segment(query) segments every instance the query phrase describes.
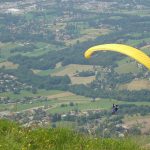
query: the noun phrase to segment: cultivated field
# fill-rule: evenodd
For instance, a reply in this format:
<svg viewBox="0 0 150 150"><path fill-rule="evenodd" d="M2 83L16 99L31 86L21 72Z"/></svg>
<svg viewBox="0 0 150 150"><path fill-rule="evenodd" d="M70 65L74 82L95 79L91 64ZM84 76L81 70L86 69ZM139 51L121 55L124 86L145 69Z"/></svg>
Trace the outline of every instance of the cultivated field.
<svg viewBox="0 0 150 150"><path fill-rule="evenodd" d="M106 28L101 28L97 29L93 28L89 28L85 29L81 29L80 34L81 34L79 38L72 39L68 40L65 40L65 42L67 46L71 44L72 45L76 44L78 42L76 41L83 42L90 40L94 40L96 37L104 35L110 33L108 32L112 31Z"/></svg>
<svg viewBox="0 0 150 150"><path fill-rule="evenodd" d="M7 69L16 69L18 66L18 64L14 64L14 63L7 61L2 62L0 64L0 68L3 67L5 67Z"/></svg>
<svg viewBox="0 0 150 150"><path fill-rule="evenodd" d="M78 73L76 72L88 71L90 70L91 71L93 70L93 66L91 65L83 65L71 64L67 66L63 69L59 71L52 73L51 74L51 75L56 76L61 76L68 75L71 79L72 84L84 84L91 83L94 79L95 81L95 76L85 77L80 77L74 76Z"/></svg>
<svg viewBox="0 0 150 150"><path fill-rule="evenodd" d="M12 99L20 99L20 98L28 96L29 97L44 96L49 96L55 94L63 93L63 91L55 90L38 90L36 94L34 94L30 91L23 90L19 93L21 94L15 94L12 92L6 92L0 93L0 97L10 97Z"/></svg>
<svg viewBox="0 0 150 150"><path fill-rule="evenodd" d="M122 85L121 84L120 89L126 89L131 91L134 90L150 89L150 81L148 80L143 80L145 79L141 80L135 80L127 84Z"/></svg>
<svg viewBox="0 0 150 150"><path fill-rule="evenodd" d="M68 75L70 77L72 84L84 84L91 83L94 79L95 81L95 76L85 77L80 77L76 76L77 72L88 71L92 71L94 70L92 65L81 65L75 64L71 64L64 67L60 66L58 66L54 69L50 69L45 71L39 70L33 70L34 73L37 74L44 76L44 75L59 76L63 76Z"/></svg>

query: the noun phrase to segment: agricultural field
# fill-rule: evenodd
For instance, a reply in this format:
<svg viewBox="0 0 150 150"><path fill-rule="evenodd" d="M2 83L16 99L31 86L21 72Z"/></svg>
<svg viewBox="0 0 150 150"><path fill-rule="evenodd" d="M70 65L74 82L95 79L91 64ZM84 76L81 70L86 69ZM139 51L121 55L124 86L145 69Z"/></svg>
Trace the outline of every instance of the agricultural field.
<svg viewBox="0 0 150 150"><path fill-rule="evenodd" d="M130 73L138 73L140 71L137 67L137 64L134 62L131 63L131 62L127 63L119 63L119 66L115 68L115 71L120 74L128 73L132 72Z"/></svg>
<svg viewBox="0 0 150 150"><path fill-rule="evenodd" d="M91 83L94 79L95 81L95 76L85 77L80 77L76 76L77 72L88 71L92 71L94 70L92 65L81 65L75 64L71 64L69 65L61 67L63 66L59 66L54 69L44 70L45 71L41 70L33 70L34 73L40 75L44 76L46 75L57 76L61 76L68 75L70 77L72 85L73 84L86 84Z"/></svg>
<svg viewBox="0 0 150 150"><path fill-rule="evenodd" d="M1 56L0 58L1 62L2 60L4 61L5 59L5 61L10 57L20 54L24 56L33 57L41 56L42 55L51 51L60 50L65 48L62 45L61 47L58 45L51 44L39 42L34 43L35 47L28 51L28 49L24 50L25 47L33 43L19 43L15 42L17 43L6 43L0 44L0 52Z"/></svg>
<svg viewBox="0 0 150 150"><path fill-rule="evenodd" d="M19 102L11 104L1 104L1 105L0 109L3 110L8 108L9 110L14 111L22 111L24 110L38 108L46 106L49 107L47 106L51 107L46 110L50 113L64 113L68 112L72 110L79 110L83 111L90 110L96 110L94 109L101 110L111 110L112 105L113 103L118 104L134 104L138 106L142 105L146 105L150 106L149 102L129 102L119 101L111 99L96 99L95 103L91 98L76 95L70 92L66 92L54 90L50 91L39 90L36 94L26 91L23 91L19 94L14 94L10 92L2 93L0 95L2 97L10 97L13 99L21 99L25 97L30 97L43 96L43 98L44 100L44 97L47 98L47 101L42 101L42 100L38 101L38 100L34 102L26 104L20 103ZM68 105L73 102L73 106ZM62 104L66 105L67 106L62 106Z"/></svg>
<svg viewBox="0 0 150 150"><path fill-rule="evenodd" d="M8 42L10 43L0 43L0 62L6 61L8 57L9 58L11 55L10 50L11 48L15 48L19 45L16 43Z"/></svg>
<svg viewBox="0 0 150 150"><path fill-rule="evenodd" d="M51 108L47 111L50 113L66 113L72 110L78 110L82 111L93 110L109 110L111 112L113 102L115 104L121 105L122 104L130 104L128 105L134 104L138 106L144 105L146 106L150 106L150 103L148 102L127 102L108 99L98 99L94 102L93 103L92 99L87 99L83 98L85 99L78 98L80 99L73 97L76 99L73 99L69 98L71 103L72 101L74 104L74 106L69 106L69 105L69 101L65 102L65 104L68 104L68 105L63 107L61 105L57 105L55 108ZM64 97L63 99L65 99Z"/></svg>
<svg viewBox="0 0 150 150"><path fill-rule="evenodd" d="M85 77L78 77L76 76L77 72L86 71L88 71L93 70L93 66L91 65L76 65L72 64L65 67L65 68L57 72L52 73L51 75L56 76L60 76L69 75L69 76L71 80L72 84L84 84L91 83L95 78L95 76Z"/></svg>
<svg viewBox="0 0 150 150"><path fill-rule="evenodd" d="M67 66L61 67L62 66L59 67L54 69L42 70L37 70L33 69L33 72L36 74L43 76L49 75L53 75L54 74L55 76L55 72L57 74L59 72L65 69L66 67Z"/></svg>
<svg viewBox="0 0 150 150"><path fill-rule="evenodd" d="M8 61L3 61L5 62L0 62L0 68L5 67L7 69L15 69L19 66L18 65Z"/></svg>
<svg viewBox="0 0 150 150"><path fill-rule="evenodd" d="M126 89L131 91L134 90L150 89L150 81L148 80L136 80L131 82L127 84L125 84L120 86L120 89Z"/></svg>
<svg viewBox="0 0 150 150"><path fill-rule="evenodd" d="M94 29L90 28L87 27L87 29L83 28L85 29L81 29L80 34L81 35L77 38L68 40L65 40L65 42L67 46L72 45L74 45L78 43L78 42L83 43L81 42L85 42L89 40L93 40L97 37L104 35L105 35L111 32L111 30L107 28Z"/></svg>
<svg viewBox="0 0 150 150"><path fill-rule="evenodd" d="M81 65L75 64L71 64L67 66L64 68L64 69L54 73L51 74L55 76L59 76L70 75L71 76L76 75L77 72L92 70L93 70L93 66L91 65Z"/></svg>
<svg viewBox="0 0 150 150"><path fill-rule="evenodd" d="M23 97L30 96L28 97L42 96L47 96L55 94L63 93L63 91L53 90L38 90L37 93L34 94L30 91L23 90L19 93L21 94L15 94L12 92L8 92L0 93L0 96L3 97L9 97L13 99L19 99Z"/></svg>
<svg viewBox="0 0 150 150"><path fill-rule="evenodd" d="M25 97L29 97L34 98L40 96L44 97L39 100L31 102L26 104L17 102L18 103L2 104L0 106L0 110L8 109L12 111L21 111L29 109L40 108L40 107L49 106L51 110L51 107L54 108L63 104L71 102L75 102L80 103L86 102L90 99L85 97L79 96L78 96L70 92L67 92L55 90L48 91L42 90L38 90L36 94L30 93L32 92L26 91L24 90L23 92L22 90L20 94L15 94L11 92L0 93L0 97L6 97L4 98L10 97L12 99L16 100L20 99L20 100L24 98ZM45 98L47 99L46 101L44 100Z"/></svg>

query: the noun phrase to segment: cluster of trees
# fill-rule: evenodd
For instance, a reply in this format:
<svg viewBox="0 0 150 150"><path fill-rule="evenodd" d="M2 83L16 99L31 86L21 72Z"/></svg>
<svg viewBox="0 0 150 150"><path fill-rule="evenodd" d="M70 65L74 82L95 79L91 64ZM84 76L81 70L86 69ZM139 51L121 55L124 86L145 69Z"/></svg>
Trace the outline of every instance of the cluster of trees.
<svg viewBox="0 0 150 150"><path fill-rule="evenodd" d="M40 33L34 34L29 31L23 30L25 31L18 32L18 31L13 34L12 33L10 30L5 27L2 27L2 32L1 30L0 37L2 42L7 42L22 41L29 41L29 40L33 42L47 42L51 43L49 42L53 43L52 42L55 38L54 34L52 32L48 31L46 32L46 36L44 33Z"/></svg>
<svg viewBox="0 0 150 150"><path fill-rule="evenodd" d="M149 16L140 16L130 15L130 16L126 14L116 13L102 13L104 14L100 14L99 17L96 17L95 21L91 20L87 20L89 24L89 26L96 28L99 28L99 25L104 26L108 26L113 28L114 32L110 34L107 35L109 35L107 38L107 39L105 37L104 42L105 43L107 43L107 41L112 39L115 43L117 40L117 44L119 42L126 42L130 39L131 40L141 40L141 44L142 43L144 38L148 38L150 37L149 30L150 32L149 27L150 23L149 22ZM101 38L104 38L100 36L96 40L101 41ZM113 19L116 17L118 19ZM114 18L111 17L113 16ZM135 27L136 25L136 29Z"/></svg>
<svg viewBox="0 0 150 150"><path fill-rule="evenodd" d="M29 57L20 55L20 54L9 58L8 60L13 62L17 64L20 64L21 66L25 66L30 69L31 68L45 70L52 68L51 69L55 67L56 63L57 63L62 61L64 56L63 57L61 50L60 52L56 51L53 51L55 52L45 54L41 56L35 57Z"/></svg>
<svg viewBox="0 0 150 150"><path fill-rule="evenodd" d="M66 89L70 83L71 82L69 77L67 75L62 77L56 76L58 77L44 76L35 75L32 71L25 67L21 66L22 67L18 67L18 69L15 69L11 70L13 69L7 70L1 69L1 71L5 72L3 73L7 73L13 75L18 78L18 81L22 82L20 83L25 83L29 85L31 85L36 88L45 89Z"/></svg>
<svg viewBox="0 0 150 150"><path fill-rule="evenodd" d="M70 104L61 104L61 107L63 107L72 106L70 107L77 105L75 106L79 105L72 102L68 103Z"/></svg>
<svg viewBox="0 0 150 150"><path fill-rule="evenodd" d="M90 97L94 99L99 97L102 98L106 98L115 99L123 101L130 101L128 102L135 101L150 101L150 91L148 90L133 91L123 90L117 90L113 89L111 90L107 90L99 88L94 89L84 85L71 85L69 89L70 91L79 95Z"/></svg>
<svg viewBox="0 0 150 150"><path fill-rule="evenodd" d="M95 72L91 71L83 71L81 72L77 72L77 75L81 77L83 77L94 76L95 74Z"/></svg>
<svg viewBox="0 0 150 150"><path fill-rule="evenodd" d="M78 29L76 24L67 24L65 28L66 35L67 34L69 35L73 38L75 38L79 36L79 29Z"/></svg>
<svg viewBox="0 0 150 150"><path fill-rule="evenodd" d="M119 115L123 115L127 114L131 116L137 114L139 114L143 116L150 114L150 106L146 106L142 105L144 106L139 106L132 104L122 104L124 105L120 105L119 108Z"/></svg>
<svg viewBox="0 0 150 150"><path fill-rule="evenodd" d="M24 16L18 16L11 14L0 14L1 19L0 19L2 27L1 28L0 34L0 38L2 42L6 42L23 41L28 41L37 42L35 41L42 42L40 41L44 42L53 43L55 38L55 36L51 30L46 29L44 23L46 24L48 22L44 21L44 20L47 20L43 18L43 23L38 17L38 13L36 14L33 13L33 18L30 20Z"/></svg>
<svg viewBox="0 0 150 150"><path fill-rule="evenodd" d="M118 74L117 71L116 73L112 67L110 72L103 73L105 72L100 73L102 72L98 72L96 75L96 80L91 83L90 86L90 87L95 88L101 86L102 89L106 89L106 90L110 88L116 88L116 86L122 84L131 82L135 77L137 78L142 76L142 74L137 75L132 73Z"/></svg>

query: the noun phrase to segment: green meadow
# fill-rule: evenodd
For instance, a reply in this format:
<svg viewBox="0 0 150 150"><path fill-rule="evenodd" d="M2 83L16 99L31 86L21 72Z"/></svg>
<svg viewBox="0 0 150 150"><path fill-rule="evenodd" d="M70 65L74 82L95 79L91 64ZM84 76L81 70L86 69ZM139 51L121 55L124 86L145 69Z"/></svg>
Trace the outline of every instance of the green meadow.
<svg viewBox="0 0 150 150"><path fill-rule="evenodd" d="M25 128L21 127L17 124L16 123L5 120L0 120L0 134L1 132L0 141L0 149L4 150L8 150L12 149L17 150L36 150L34 149L41 150L146 150L145 148L141 148L144 146L136 142L135 142L134 138L125 138L121 139L111 138L100 138L96 137L96 138L80 134L76 132L67 129L59 128L53 129L55 128L36 128L33 130L30 128Z"/></svg>
<svg viewBox="0 0 150 150"><path fill-rule="evenodd" d="M23 90L19 93L21 94L15 94L12 92L8 92L0 93L0 97L9 97L13 99L19 99L25 97L30 97L43 96L47 96L55 94L61 93L64 91L54 90L38 90L37 93L34 94L30 91Z"/></svg>

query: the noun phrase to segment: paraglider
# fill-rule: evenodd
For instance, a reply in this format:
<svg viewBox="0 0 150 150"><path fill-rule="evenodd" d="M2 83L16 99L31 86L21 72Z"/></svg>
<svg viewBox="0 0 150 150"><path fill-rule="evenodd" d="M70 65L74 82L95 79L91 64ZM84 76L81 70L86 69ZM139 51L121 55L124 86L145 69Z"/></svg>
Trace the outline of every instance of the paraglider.
<svg viewBox="0 0 150 150"><path fill-rule="evenodd" d="M150 57L140 50L137 49L127 45L119 44L104 44L100 45L94 46L85 51L84 55L86 59L90 58L93 53L99 51L112 51L121 53L126 55L136 60L140 63L142 64L150 70Z"/></svg>
<svg viewBox="0 0 150 150"><path fill-rule="evenodd" d="M114 104L113 103L112 111L112 115L116 114L119 108L119 106Z"/></svg>
<svg viewBox="0 0 150 150"><path fill-rule="evenodd" d="M134 59L138 62L142 64L147 68L150 70L150 57L143 52L142 51L130 46L122 44L104 44L100 45L94 46L85 51L84 55L86 59L89 59L92 55L94 53L98 51L112 51L121 53L126 55ZM112 115L116 114L118 112L119 106L114 104L113 103L112 111Z"/></svg>

